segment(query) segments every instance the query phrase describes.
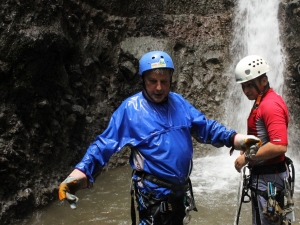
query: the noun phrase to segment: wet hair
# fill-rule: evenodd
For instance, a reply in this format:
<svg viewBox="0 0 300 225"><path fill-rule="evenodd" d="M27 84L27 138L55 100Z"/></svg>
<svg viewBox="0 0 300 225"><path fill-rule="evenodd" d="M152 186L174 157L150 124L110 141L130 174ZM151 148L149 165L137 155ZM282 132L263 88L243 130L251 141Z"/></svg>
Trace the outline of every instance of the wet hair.
<svg viewBox="0 0 300 225"><path fill-rule="evenodd" d="M258 82L261 83L261 82L264 77L268 78L266 73L262 74L261 76L257 77ZM270 88L269 80L266 87L268 89L269 88Z"/></svg>
<svg viewBox="0 0 300 225"><path fill-rule="evenodd" d="M260 76L258 77L257 78L260 83L261 81L264 77L267 77L267 74L265 73Z"/></svg>

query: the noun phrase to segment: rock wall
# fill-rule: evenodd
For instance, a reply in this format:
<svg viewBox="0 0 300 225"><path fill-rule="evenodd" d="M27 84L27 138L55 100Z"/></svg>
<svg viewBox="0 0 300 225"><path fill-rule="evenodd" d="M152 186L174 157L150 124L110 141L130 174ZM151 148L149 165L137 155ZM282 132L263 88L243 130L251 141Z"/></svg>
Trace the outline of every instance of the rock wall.
<svg viewBox="0 0 300 225"><path fill-rule="evenodd" d="M0 177L2 183L0 190L0 224L8 224L21 219L30 211L46 205L57 197L57 187L79 161L94 138L105 129L112 113L125 98L141 90L138 73L138 59L148 50L165 50L174 58L175 70L172 88L184 96L208 117L222 121L222 110L228 87L233 78L225 74L225 70L231 63L229 51L232 38L232 29L233 11L237 0L165 0L161 1L101 0L96 1L88 0L8 0L0 3ZM281 5L282 26L288 59L287 94L298 96L289 101L289 105L296 105L292 112L298 125L297 115L299 104L298 76L295 72L299 71L299 41L293 38L299 33L299 1L288 2L283 1ZM129 150L125 150L112 158L107 168L127 164ZM202 152L208 151L209 147L201 146ZM201 151L196 145L196 153Z"/></svg>
<svg viewBox="0 0 300 225"><path fill-rule="evenodd" d="M281 22L281 39L284 49L286 58L285 65L286 65L285 72L285 85L284 96L288 106L291 118L290 127L290 131L289 135L294 141L289 143L289 149L293 149L293 154L296 159L300 159L299 155L299 151L300 141L298 137L300 136L300 69L300 44L299 40L300 30L300 0L289 1L291 0L281 1L278 17Z"/></svg>

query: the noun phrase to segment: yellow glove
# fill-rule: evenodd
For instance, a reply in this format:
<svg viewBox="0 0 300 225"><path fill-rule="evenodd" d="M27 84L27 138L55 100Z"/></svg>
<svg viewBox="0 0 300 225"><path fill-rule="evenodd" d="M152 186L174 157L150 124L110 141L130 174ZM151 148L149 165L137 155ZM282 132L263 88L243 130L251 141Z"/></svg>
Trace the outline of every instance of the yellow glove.
<svg viewBox="0 0 300 225"><path fill-rule="evenodd" d="M70 204L70 206L72 209L76 209L76 203L79 199L75 196L75 192L79 190L87 187L87 178L85 174L79 170L78 169L74 169L71 174L60 184L58 192L59 199L62 200L66 199Z"/></svg>
<svg viewBox="0 0 300 225"><path fill-rule="evenodd" d="M262 145L262 141L258 138L256 136L252 135L236 134L234 138L234 148L237 150L241 150L245 152L249 155L251 156L255 155L258 150L261 146Z"/></svg>
<svg viewBox="0 0 300 225"><path fill-rule="evenodd" d="M73 209L77 208L76 207L76 203L79 199L75 196L75 192L80 189L80 184L78 180L74 177L71 177L69 176L60 184L58 192L59 198L60 200L64 200L65 199L70 203L70 207Z"/></svg>

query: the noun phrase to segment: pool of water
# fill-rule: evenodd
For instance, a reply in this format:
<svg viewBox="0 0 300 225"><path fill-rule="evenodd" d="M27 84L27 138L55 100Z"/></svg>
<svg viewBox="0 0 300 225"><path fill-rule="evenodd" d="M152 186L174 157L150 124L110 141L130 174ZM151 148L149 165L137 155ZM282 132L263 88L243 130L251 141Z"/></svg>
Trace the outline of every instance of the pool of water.
<svg viewBox="0 0 300 225"><path fill-rule="evenodd" d="M104 225L127 225L131 224L130 211L130 189L131 167L125 166L104 172L98 177L93 188L82 190L76 193L79 199L76 210L72 210L67 202L57 200L44 209L35 211L32 215L22 221L21 225L33 225L37 224L42 225L72 225L76 224L91 225L99 224ZM237 197L238 189L241 177L235 170L233 166L237 153L230 157L228 152L223 154L198 158L194 160L194 168L191 178L198 212L191 212L192 219L189 224L194 225L220 224L225 225L234 224L237 206ZM250 203L243 204L239 224L247 225L251 225L251 218ZM299 218L299 207L297 203L299 200L299 185L297 181L295 191L296 213L296 217ZM298 219L294 224L299 224Z"/></svg>

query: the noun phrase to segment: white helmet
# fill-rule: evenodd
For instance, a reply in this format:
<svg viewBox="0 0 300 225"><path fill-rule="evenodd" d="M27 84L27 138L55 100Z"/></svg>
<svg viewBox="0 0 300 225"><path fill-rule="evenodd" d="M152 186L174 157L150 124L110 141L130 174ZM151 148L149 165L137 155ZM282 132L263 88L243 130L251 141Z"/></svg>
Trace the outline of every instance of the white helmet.
<svg viewBox="0 0 300 225"><path fill-rule="evenodd" d="M239 83L243 83L256 78L257 77L262 75L271 70L269 66L263 58L257 55L250 55L240 60L235 69L235 74L236 82Z"/></svg>

